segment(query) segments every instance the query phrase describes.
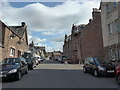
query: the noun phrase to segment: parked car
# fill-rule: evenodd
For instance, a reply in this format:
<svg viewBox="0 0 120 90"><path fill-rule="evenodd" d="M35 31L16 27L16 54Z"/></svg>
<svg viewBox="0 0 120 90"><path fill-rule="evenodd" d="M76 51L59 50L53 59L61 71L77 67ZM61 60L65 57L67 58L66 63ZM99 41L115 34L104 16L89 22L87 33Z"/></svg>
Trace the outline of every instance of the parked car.
<svg viewBox="0 0 120 90"><path fill-rule="evenodd" d="M116 79L119 85L120 85L120 66L119 64L116 68Z"/></svg>
<svg viewBox="0 0 120 90"><path fill-rule="evenodd" d="M45 60L47 59L44 57L41 58L43 62Z"/></svg>
<svg viewBox="0 0 120 90"><path fill-rule="evenodd" d="M70 59L66 56L62 56L58 61L62 63L68 62L67 63L71 64L71 63Z"/></svg>
<svg viewBox="0 0 120 90"><path fill-rule="evenodd" d="M35 64L38 65L39 65L39 61L37 57L34 57L35 61Z"/></svg>
<svg viewBox="0 0 120 90"><path fill-rule="evenodd" d="M2 79L3 80L14 80L12 79L16 80L20 80L22 75L25 74L29 73L28 72L28 67L27 63L24 58L6 58L3 60L2 61L0 64L0 76Z"/></svg>
<svg viewBox="0 0 120 90"><path fill-rule="evenodd" d="M96 76L107 75L115 75L115 66L110 63L100 59L92 57L93 58L87 58L85 59L85 63L83 67L83 70L86 74L86 72L90 72L94 74L94 76L98 77Z"/></svg>
<svg viewBox="0 0 120 90"><path fill-rule="evenodd" d="M67 56L62 56L60 62L63 63L67 60Z"/></svg>
<svg viewBox="0 0 120 90"><path fill-rule="evenodd" d="M61 59L59 56L58 61L61 62L62 58Z"/></svg>
<svg viewBox="0 0 120 90"><path fill-rule="evenodd" d="M41 63L43 60L44 59L40 57L36 57L39 63Z"/></svg>
<svg viewBox="0 0 120 90"><path fill-rule="evenodd" d="M34 67L36 67L36 62L34 58L34 57L31 56L33 55L22 55L23 59L24 57L28 65L28 69L31 70L33 70Z"/></svg>

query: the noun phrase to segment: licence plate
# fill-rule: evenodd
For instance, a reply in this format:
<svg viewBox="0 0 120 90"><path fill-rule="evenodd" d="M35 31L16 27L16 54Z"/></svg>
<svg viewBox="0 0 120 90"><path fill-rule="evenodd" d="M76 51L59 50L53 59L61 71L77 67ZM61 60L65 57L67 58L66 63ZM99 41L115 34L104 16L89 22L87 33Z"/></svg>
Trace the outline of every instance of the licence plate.
<svg viewBox="0 0 120 90"><path fill-rule="evenodd" d="M0 77L6 77L6 75L0 75Z"/></svg>
<svg viewBox="0 0 120 90"><path fill-rule="evenodd" d="M115 72L113 71L115 70L109 70L106 72L111 73Z"/></svg>

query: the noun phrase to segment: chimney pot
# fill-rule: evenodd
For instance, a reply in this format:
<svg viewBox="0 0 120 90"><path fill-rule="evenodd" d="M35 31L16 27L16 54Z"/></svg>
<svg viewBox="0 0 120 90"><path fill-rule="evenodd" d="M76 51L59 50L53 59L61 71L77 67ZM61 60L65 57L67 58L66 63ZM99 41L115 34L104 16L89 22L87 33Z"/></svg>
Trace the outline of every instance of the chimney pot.
<svg viewBox="0 0 120 90"><path fill-rule="evenodd" d="M25 27L26 23L25 25L25 22L21 22L22 27Z"/></svg>

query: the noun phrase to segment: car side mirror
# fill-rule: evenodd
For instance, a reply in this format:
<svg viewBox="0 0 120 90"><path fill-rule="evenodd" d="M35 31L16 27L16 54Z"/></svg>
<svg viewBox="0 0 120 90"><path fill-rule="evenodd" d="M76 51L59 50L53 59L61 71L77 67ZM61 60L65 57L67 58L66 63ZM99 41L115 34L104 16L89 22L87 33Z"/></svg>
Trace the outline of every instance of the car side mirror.
<svg viewBox="0 0 120 90"><path fill-rule="evenodd" d="M90 64L94 65L93 61L92 63L91 61Z"/></svg>
<svg viewBox="0 0 120 90"><path fill-rule="evenodd" d="M20 62L24 65L25 65L25 62L23 61Z"/></svg>

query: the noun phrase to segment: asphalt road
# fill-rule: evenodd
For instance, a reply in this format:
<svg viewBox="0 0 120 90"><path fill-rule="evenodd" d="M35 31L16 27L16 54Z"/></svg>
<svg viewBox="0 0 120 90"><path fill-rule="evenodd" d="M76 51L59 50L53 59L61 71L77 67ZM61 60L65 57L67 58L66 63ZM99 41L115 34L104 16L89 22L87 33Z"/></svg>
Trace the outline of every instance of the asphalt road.
<svg viewBox="0 0 120 90"><path fill-rule="evenodd" d="M3 88L116 88L120 87L118 86L114 77L94 77L93 75L86 73L88 74L84 73L83 73L82 69L70 70L72 69L33 69L35 70L30 70L27 75L25 75L20 79L22 80L10 82L3 82L2 84ZM41 63L38 67L43 64L47 63L47 64L51 63L50 64L54 63L53 64L57 63L61 64L59 62L51 61L45 61ZM65 65L64 63L63 67Z"/></svg>

